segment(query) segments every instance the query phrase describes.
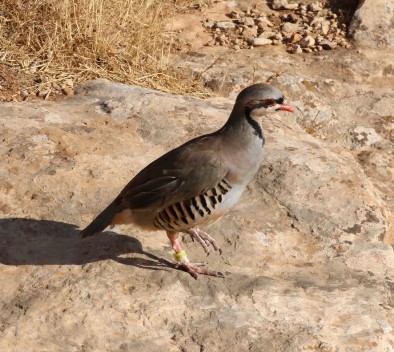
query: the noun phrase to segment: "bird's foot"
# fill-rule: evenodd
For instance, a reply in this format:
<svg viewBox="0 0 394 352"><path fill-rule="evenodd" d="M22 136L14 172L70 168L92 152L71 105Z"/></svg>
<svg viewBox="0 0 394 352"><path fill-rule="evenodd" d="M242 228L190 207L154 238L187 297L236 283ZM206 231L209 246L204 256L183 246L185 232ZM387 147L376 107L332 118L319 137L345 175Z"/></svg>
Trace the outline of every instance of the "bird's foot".
<svg viewBox="0 0 394 352"><path fill-rule="evenodd" d="M223 273L219 272L217 272L208 268L207 268L205 263L191 263L188 259L185 252L183 250L182 252L174 254L174 257L176 261L177 259L176 268L177 268L181 269L187 272L195 279L197 279L198 275L199 274L211 276L224 278L224 277Z"/></svg>
<svg viewBox="0 0 394 352"><path fill-rule="evenodd" d="M216 252L217 249L221 255L221 250L217 244L216 243L215 239L213 238L205 232L196 227L182 231L190 235L193 241L195 240L200 243L207 255L210 253L209 249L209 245L213 245L212 246Z"/></svg>

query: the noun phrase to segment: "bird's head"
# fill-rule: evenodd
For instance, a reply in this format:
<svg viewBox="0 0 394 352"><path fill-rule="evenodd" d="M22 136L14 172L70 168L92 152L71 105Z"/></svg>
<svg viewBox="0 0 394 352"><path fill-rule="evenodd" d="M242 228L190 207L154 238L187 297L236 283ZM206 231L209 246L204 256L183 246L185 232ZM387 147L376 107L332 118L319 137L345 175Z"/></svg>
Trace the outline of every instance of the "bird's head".
<svg viewBox="0 0 394 352"><path fill-rule="evenodd" d="M292 112L295 112L294 108L285 101L283 93L273 86L265 84L255 84L248 87L241 91L237 97L236 102L236 106L241 109L243 109L248 116L255 110L263 109L269 112L281 110Z"/></svg>

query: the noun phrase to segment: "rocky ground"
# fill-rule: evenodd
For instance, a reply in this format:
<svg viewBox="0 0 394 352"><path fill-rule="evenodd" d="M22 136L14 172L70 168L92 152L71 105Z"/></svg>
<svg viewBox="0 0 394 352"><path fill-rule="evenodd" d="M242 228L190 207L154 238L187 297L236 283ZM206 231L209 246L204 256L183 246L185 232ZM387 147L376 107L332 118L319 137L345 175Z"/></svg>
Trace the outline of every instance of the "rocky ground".
<svg viewBox="0 0 394 352"><path fill-rule="evenodd" d="M393 118L393 51L389 40L377 47L376 32L382 40L381 28L362 30L353 23L352 47L308 52L299 43L303 53L288 53L288 43L235 50L229 45L207 45L216 32L201 24L226 22L233 11L247 14L247 9L234 2L219 2L212 7L178 17L173 25L190 50L179 55L182 65L189 67L191 76L199 76L219 97L202 100L169 94L98 80L77 87L74 96L58 101L32 101L3 103L0 112L0 151L2 166L0 173L0 269L2 281L0 288L0 349L6 351L312 351L392 351L394 347L393 318L394 269ZM141 168L167 150L195 136L215 130L225 122L238 90L254 82L269 82L281 88L298 111L293 115L282 112L261 120L267 140L266 159L237 207L208 229L222 247L223 254L213 253L206 259L201 247L184 238L189 256L196 260L208 260L211 267L226 273L225 279L201 277L196 282L187 274L175 269L171 262L171 249L164 233L148 233L131 226L116 227L82 243L77 229L87 224ZM294 12L311 5L313 1L285 2L298 5ZM268 6L267 11L289 11Z"/></svg>
<svg viewBox="0 0 394 352"><path fill-rule="evenodd" d="M245 6L238 10L233 10L227 14L228 21L210 21L207 17L203 25L212 32L212 39L207 42L207 46L218 45L231 47L236 50L243 49L248 49L261 46L286 44L288 52L295 53L307 53L325 50L333 50L338 46L346 48L350 48L350 44L346 39L346 25L345 18L341 18L329 8L328 3L313 2L308 4L292 3L281 0L273 1L271 8L267 6Z"/></svg>

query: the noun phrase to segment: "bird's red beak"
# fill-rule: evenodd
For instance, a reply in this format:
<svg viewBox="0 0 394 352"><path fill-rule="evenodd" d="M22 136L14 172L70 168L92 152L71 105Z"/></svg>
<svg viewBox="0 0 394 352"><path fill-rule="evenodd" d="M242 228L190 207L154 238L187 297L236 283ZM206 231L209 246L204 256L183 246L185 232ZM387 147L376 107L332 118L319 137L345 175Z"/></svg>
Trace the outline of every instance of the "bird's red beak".
<svg viewBox="0 0 394 352"><path fill-rule="evenodd" d="M296 111L295 110L295 108L290 105L285 101L284 101L278 109L278 110L282 110L292 112Z"/></svg>

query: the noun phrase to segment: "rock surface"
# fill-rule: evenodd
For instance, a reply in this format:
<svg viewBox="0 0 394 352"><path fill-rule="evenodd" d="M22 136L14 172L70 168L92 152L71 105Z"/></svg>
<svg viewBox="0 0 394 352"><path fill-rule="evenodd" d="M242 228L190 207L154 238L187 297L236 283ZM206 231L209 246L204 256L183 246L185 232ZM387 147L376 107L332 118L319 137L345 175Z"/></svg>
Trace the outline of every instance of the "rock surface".
<svg viewBox="0 0 394 352"><path fill-rule="evenodd" d="M393 55L391 48L319 51L325 36L314 36L317 52L308 56L298 42L305 44L311 40L296 33L286 39L305 53L287 54L281 45L230 52L222 46L205 47L199 17L184 14L181 22L189 26L185 38L191 38L195 51L182 56L182 63L216 92L231 97L200 100L97 80L78 87L68 84L69 98L58 102L34 101L2 104L0 111L0 194L0 351L256 351L351 351L392 351L394 347L394 281L394 191ZM184 238L184 244L190 257L196 260L208 260L211 267L227 274L225 279L201 277L195 282L189 275L174 268L171 262L171 249L164 232L148 233L132 226L115 227L82 243L77 229L87 224L123 187L143 167L166 151L195 136L214 131L224 123L240 89L254 82L269 82L281 88L298 111L292 115L284 112L261 118L267 141L265 161L235 209L207 229L222 247L223 254L213 253L206 259L200 246ZM272 31L271 21L246 8L241 11L256 21L243 29L244 38L250 42L263 28L262 38L272 40L275 45L283 39ZM300 3L296 11L322 11L321 2L276 1L284 8ZM226 16L205 22L210 29ZM218 36L225 45L229 38L221 32ZM319 21L316 26L323 31L327 24Z"/></svg>
<svg viewBox="0 0 394 352"><path fill-rule="evenodd" d="M131 226L116 227L84 242L79 240L78 227L85 225L108 203L137 171L167 150L195 136L216 130L226 119L234 101L221 98L200 100L97 80L77 88L75 96L60 102L44 102L4 103L0 115L2 133L1 154L3 167L0 172L0 270L3 283L1 287L0 350L169 351L220 351L227 350L314 351L318 350L379 351L389 350L392 344L393 308L392 297L394 258L392 247L381 241L390 230L390 210L353 155L338 144L320 140L305 132L288 113L279 113L262 121L267 139L266 159L236 208L209 228L223 248L223 254L212 253L208 259L211 267L226 272L226 279L200 277L197 282L185 273L176 270L169 261L171 250L164 233L148 233ZM190 257L200 261L205 259L200 247L185 237L184 242Z"/></svg>
<svg viewBox="0 0 394 352"><path fill-rule="evenodd" d="M393 48L394 48L394 5L393 1L387 0L360 0L358 9L356 11L349 27L349 32L359 47L360 46L376 48L387 46Z"/></svg>

